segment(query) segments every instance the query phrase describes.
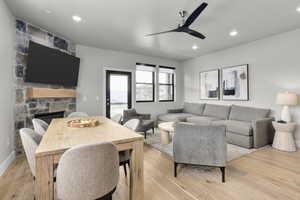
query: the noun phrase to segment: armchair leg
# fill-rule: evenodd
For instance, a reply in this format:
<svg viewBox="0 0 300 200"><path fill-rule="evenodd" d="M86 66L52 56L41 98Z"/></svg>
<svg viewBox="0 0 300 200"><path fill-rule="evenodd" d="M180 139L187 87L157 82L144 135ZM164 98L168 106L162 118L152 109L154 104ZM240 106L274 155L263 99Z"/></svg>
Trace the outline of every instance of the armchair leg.
<svg viewBox="0 0 300 200"><path fill-rule="evenodd" d="M127 178L127 174L126 163L123 164L124 172L124 173Z"/></svg>
<svg viewBox="0 0 300 200"><path fill-rule="evenodd" d="M222 173L222 181L224 184L225 180L225 167L220 167L220 169Z"/></svg>
<svg viewBox="0 0 300 200"><path fill-rule="evenodd" d="M177 169L178 163L174 162L174 177L177 177Z"/></svg>

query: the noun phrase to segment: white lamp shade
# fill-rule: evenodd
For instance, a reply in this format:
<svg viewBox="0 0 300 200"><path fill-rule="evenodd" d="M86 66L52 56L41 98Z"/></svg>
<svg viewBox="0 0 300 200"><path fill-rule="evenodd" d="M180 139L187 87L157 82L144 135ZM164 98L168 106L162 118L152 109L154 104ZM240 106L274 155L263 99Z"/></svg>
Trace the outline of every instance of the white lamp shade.
<svg viewBox="0 0 300 200"><path fill-rule="evenodd" d="M298 98L297 94L293 93L285 92L281 93L278 93L276 101L277 104L282 105L297 105L298 103Z"/></svg>

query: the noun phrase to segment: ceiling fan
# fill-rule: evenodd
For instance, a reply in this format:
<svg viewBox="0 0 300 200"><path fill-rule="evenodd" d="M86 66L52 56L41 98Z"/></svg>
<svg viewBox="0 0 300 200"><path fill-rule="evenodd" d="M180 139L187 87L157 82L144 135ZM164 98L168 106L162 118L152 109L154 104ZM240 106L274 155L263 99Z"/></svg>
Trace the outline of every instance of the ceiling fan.
<svg viewBox="0 0 300 200"><path fill-rule="evenodd" d="M185 20L186 14L187 16L187 11L183 11L179 12L180 16L181 16L183 21L181 25L180 23L178 26L178 28L172 30L156 33L145 35L147 36L151 36L168 33L175 32L181 32L186 33L193 36L201 39L205 39L206 37L202 34L196 31L189 28L189 27L198 17L202 12L208 5L208 4L204 2Z"/></svg>

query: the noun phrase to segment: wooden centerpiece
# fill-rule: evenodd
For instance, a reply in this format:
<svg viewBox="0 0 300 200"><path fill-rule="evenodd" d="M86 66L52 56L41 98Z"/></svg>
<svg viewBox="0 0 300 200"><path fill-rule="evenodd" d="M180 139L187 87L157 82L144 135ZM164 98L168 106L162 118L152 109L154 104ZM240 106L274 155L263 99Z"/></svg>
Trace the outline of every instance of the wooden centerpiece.
<svg viewBox="0 0 300 200"><path fill-rule="evenodd" d="M75 120L71 120L67 122L68 126L68 127L73 128L80 128L95 127L99 125L100 124L98 120L94 119L73 119Z"/></svg>

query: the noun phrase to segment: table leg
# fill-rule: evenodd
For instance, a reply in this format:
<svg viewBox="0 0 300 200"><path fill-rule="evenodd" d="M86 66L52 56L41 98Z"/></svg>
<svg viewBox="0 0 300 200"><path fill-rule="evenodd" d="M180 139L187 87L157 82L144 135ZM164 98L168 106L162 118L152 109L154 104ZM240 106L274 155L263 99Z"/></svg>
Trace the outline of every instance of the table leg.
<svg viewBox="0 0 300 200"><path fill-rule="evenodd" d="M39 200L53 200L54 198L54 192L53 173L53 165L54 165L53 161L54 161L52 156L38 156L40 157L36 157L36 172L35 191L36 199Z"/></svg>
<svg viewBox="0 0 300 200"><path fill-rule="evenodd" d="M144 159L143 144L144 146L143 140L141 140L133 143L133 147L131 155L130 168L130 200L143 200L144 198L144 178L143 165Z"/></svg>

